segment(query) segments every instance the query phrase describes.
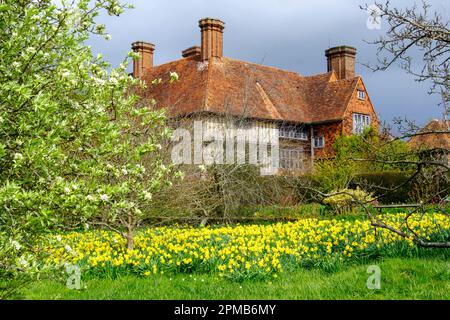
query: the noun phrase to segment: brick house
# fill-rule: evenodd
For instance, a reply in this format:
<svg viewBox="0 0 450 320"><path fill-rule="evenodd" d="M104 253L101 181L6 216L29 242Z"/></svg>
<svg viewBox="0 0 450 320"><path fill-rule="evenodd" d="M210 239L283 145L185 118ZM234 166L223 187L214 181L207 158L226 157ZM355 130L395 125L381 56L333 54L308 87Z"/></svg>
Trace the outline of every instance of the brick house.
<svg viewBox="0 0 450 320"><path fill-rule="evenodd" d="M356 49L348 46L340 46L326 50L327 72L310 76L304 76L294 72L233 59L223 56L223 39L224 23L216 19L205 18L199 21L201 32L201 45L184 50L180 59L157 66L153 66L154 45L146 42L133 42L132 49L140 55L141 59L135 61L133 68L133 75L147 82L148 88L140 94L146 98L155 99L158 106L167 108L170 117L174 119L215 119L219 122L225 117L245 118L248 124L261 128L265 127L279 129L279 145L280 169L292 171L304 171L311 167L315 159L333 156L333 143L339 135L348 135L361 132L365 126L378 126L378 119L361 76L355 75L355 65ZM168 80L170 72L176 72L181 80L169 85ZM150 83L155 79L162 79L158 85Z"/></svg>
<svg viewBox="0 0 450 320"><path fill-rule="evenodd" d="M414 136L408 141L408 143L412 150L419 154L423 160L443 161L446 164L450 164L450 120L445 120L433 119Z"/></svg>

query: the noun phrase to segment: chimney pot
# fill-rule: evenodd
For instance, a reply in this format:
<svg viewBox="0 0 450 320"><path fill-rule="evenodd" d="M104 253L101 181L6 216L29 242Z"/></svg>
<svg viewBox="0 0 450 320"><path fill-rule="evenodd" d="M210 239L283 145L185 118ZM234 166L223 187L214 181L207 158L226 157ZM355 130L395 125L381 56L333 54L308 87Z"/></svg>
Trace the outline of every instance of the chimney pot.
<svg viewBox="0 0 450 320"><path fill-rule="evenodd" d="M132 42L132 50L138 53L140 57L138 60L133 60L133 77L137 78L141 78L148 72L153 68L153 61L155 46L154 44L140 41Z"/></svg>
<svg viewBox="0 0 450 320"><path fill-rule="evenodd" d="M353 47L349 46L339 46L337 47L330 48L325 51L325 55L327 58L327 68L328 72L335 71L338 79L349 79L355 77L355 59L357 50Z"/></svg>
<svg viewBox="0 0 450 320"><path fill-rule="evenodd" d="M225 27L225 23L221 20L209 18L204 18L199 21L199 25L201 29L201 55L202 61L208 60L214 57L219 58L223 57L223 31Z"/></svg>

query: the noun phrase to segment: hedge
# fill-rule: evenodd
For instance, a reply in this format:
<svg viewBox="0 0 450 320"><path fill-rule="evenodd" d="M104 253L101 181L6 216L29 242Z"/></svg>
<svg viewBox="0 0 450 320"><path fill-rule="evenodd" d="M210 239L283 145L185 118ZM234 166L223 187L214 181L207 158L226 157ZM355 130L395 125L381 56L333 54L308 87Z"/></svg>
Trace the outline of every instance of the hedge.
<svg viewBox="0 0 450 320"><path fill-rule="evenodd" d="M379 202L383 204L392 204L405 203L413 201L411 197L411 192L415 181L409 181L414 173L411 171L382 171L380 172L374 172L361 174L357 175L350 187L355 188L358 186L365 190L373 193L376 197L380 197ZM395 189L393 191L385 189Z"/></svg>

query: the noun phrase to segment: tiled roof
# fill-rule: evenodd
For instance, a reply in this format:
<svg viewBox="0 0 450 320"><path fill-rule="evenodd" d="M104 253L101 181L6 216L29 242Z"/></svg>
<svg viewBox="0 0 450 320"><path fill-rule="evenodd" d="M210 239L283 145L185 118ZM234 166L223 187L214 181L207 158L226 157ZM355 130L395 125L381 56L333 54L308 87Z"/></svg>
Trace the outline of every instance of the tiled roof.
<svg viewBox="0 0 450 320"><path fill-rule="evenodd" d="M429 132L431 133L417 135L412 137L409 141L410 146L416 149L443 149L450 150L450 120L439 120L435 119L427 124L423 129L418 132L425 133Z"/></svg>
<svg viewBox="0 0 450 320"><path fill-rule="evenodd" d="M347 80L337 80L332 72L311 76L302 76L297 73L270 67L249 63L228 58L212 59L208 62L199 62L194 56L154 67L144 78L149 85L144 95L149 98L154 98L160 107L167 107L171 116L201 112L224 113L252 118L287 121L306 123L338 120L342 118L349 100L357 85L358 77ZM178 82L168 84L169 72L177 72L180 78ZM151 81L159 78L163 80L159 85L151 85Z"/></svg>

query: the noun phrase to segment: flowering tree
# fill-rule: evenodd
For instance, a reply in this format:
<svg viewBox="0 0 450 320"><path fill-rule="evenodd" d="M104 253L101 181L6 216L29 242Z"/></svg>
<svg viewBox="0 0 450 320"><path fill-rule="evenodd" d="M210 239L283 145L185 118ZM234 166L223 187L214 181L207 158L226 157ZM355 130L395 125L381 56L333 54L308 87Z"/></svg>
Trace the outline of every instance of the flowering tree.
<svg viewBox="0 0 450 320"><path fill-rule="evenodd" d="M104 26L96 23L95 19L102 10L117 16L130 7L115 0L84 0L55 2L50 0L1 0L0 5L0 237L0 277L12 276L31 264L24 250L30 248L30 239L37 231L54 227L77 228L85 226L92 221L114 228L127 238L129 249L133 246L133 232L138 225L146 206L150 205L153 194L168 184L173 172L171 167L164 165L160 151L162 143L170 133L166 126L164 111L156 111L139 101L130 89L142 83L126 74L127 59L117 68L111 68L101 55L95 56L85 41L93 34L109 39ZM128 56L135 58L132 52Z"/></svg>

